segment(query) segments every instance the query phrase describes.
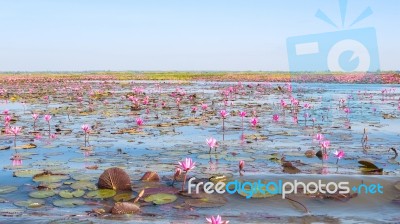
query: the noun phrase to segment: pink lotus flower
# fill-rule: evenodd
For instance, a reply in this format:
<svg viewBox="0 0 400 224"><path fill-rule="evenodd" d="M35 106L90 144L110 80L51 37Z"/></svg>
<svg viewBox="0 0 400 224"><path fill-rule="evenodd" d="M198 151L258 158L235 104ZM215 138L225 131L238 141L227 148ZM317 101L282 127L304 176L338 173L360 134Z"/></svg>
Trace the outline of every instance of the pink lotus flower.
<svg viewBox="0 0 400 224"><path fill-rule="evenodd" d="M187 172L193 169L194 167L195 169L195 162L193 162L191 158L187 158L183 161L179 162L178 163L180 167L179 168L183 170L185 172Z"/></svg>
<svg viewBox="0 0 400 224"><path fill-rule="evenodd" d="M142 118L138 117L140 118L136 118L136 123L139 127L143 125L143 123L144 123Z"/></svg>
<svg viewBox="0 0 400 224"><path fill-rule="evenodd" d="M206 140L207 145L211 148L209 149L215 148L217 144L217 140L215 138L211 137L212 138L206 139Z"/></svg>
<svg viewBox="0 0 400 224"><path fill-rule="evenodd" d="M9 129L11 133L15 135L15 136L19 134L21 132L22 128L17 126L13 126L15 127L12 127Z"/></svg>
<svg viewBox="0 0 400 224"><path fill-rule="evenodd" d="M194 113L196 112L198 108L195 106L193 106L191 112Z"/></svg>
<svg viewBox="0 0 400 224"><path fill-rule="evenodd" d="M201 106L202 110L205 110L203 111L207 110L208 106L208 105L203 103Z"/></svg>
<svg viewBox="0 0 400 224"><path fill-rule="evenodd" d="M193 162L191 158L187 158L183 161L179 162L178 161L179 167L176 168L180 168L180 169L185 172L184 179L184 181L182 185L182 192L184 189L185 185L188 172L194 168L195 168L195 162Z"/></svg>
<svg viewBox="0 0 400 224"><path fill-rule="evenodd" d="M345 154L343 150L339 150L338 152L337 149L334 153L335 156L338 160L344 158Z"/></svg>
<svg viewBox="0 0 400 224"><path fill-rule="evenodd" d="M287 104L282 98L280 102L280 103L283 109L284 108L285 108Z"/></svg>
<svg viewBox="0 0 400 224"><path fill-rule="evenodd" d="M13 134L14 136L14 147L16 147L16 141L17 135L21 132L22 128L17 126L13 126L15 127L11 127L6 131Z"/></svg>
<svg viewBox="0 0 400 224"><path fill-rule="evenodd" d="M217 141L215 138L211 137L210 139L206 139L206 142L209 147L210 147L209 154L210 154L212 149L214 148L216 153Z"/></svg>
<svg viewBox="0 0 400 224"><path fill-rule="evenodd" d="M258 119L255 117L253 118L252 118L250 122L253 127L256 127L258 123Z"/></svg>
<svg viewBox="0 0 400 224"><path fill-rule="evenodd" d="M6 108L3 112L3 114L8 115L9 114L9 110L7 109Z"/></svg>
<svg viewBox="0 0 400 224"><path fill-rule="evenodd" d="M279 115L278 114L274 114L273 117L273 121L277 122L279 119Z"/></svg>
<svg viewBox="0 0 400 224"><path fill-rule="evenodd" d="M299 117L295 116L293 118L293 123L298 124L298 118Z"/></svg>
<svg viewBox="0 0 400 224"><path fill-rule="evenodd" d="M239 114L239 116L243 118L244 117L248 114L244 111L240 111Z"/></svg>
<svg viewBox="0 0 400 224"><path fill-rule="evenodd" d="M315 138L317 141L321 141L325 138L324 137L322 134L318 133L319 134L316 134Z"/></svg>
<svg viewBox="0 0 400 224"><path fill-rule="evenodd" d="M310 109L311 107L312 106L308 103L305 103L304 106L305 109Z"/></svg>
<svg viewBox="0 0 400 224"><path fill-rule="evenodd" d="M330 141L324 140L326 141L322 141L320 144L322 148L326 149L330 147Z"/></svg>
<svg viewBox="0 0 400 224"><path fill-rule="evenodd" d="M344 107L344 111L347 115L348 114L350 113L350 109L346 107L345 109Z"/></svg>
<svg viewBox="0 0 400 224"><path fill-rule="evenodd" d="M12 166L22 166L22 159L20 155L19 154L15 154L14 156L13 154L12 161Z"/></svg>
<svg viewBox="0 0 400 224"><path fill-rule="evenodd" d="M90 132L90 126L87 124L85 124L81 126L81 128L85 133L86 134Z"/></svg>
<svg viewBox="0 0 400 224"><path fill-rule="evenodd" d="M228 112L227 114L226 110L221 110L220 112L220 116L224 119L228 116Z"/></svg>
<svg viewBox="0 0 400 224"><path fill-rule="evenodd" d="M47 114L47 115L44 116L44 118L46 122L50 122L50 121L52 117L52 116Z"/></svg>
<svg viewBox="0 0 400 224"><path fill-rule="evenodd" d="M9 124L12 119L12 117L8 115L6 116L5 116L4 120L6 124Z"/></svg>
<svg viewBox="0 0 400 224"><path fill-rule="evenodd" d="M216 216L218 217L211 216L210 218L206 218L207 222L211 224L227 224L230 222L228 221L222 221L222 219L220 215Z"/></svg>
<svg viewBox="0 0 400 224"><path fill-rule="evenodd" d="M323 153L322 158L324 160L328 160L329 158L328 154L327 153Z"/></svg>
<svg viewBox="0 0 400 224"><path fill-rule="evenodd" d="M38 118L39 116L39 114L34 114L36 113L32 114L32 118L34 119L35 122Z"/></svg>

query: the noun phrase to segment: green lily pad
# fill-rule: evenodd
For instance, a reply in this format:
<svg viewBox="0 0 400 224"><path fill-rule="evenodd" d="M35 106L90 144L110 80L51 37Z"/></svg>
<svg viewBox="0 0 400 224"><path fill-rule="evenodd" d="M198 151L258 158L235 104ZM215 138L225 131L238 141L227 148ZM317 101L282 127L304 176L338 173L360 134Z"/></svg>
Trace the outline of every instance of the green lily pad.
<svg viewBox="0 0 400 224"><path fill-rule="evenodd" d="M136 196L132 193L134 192L125 192L127 193L122 193L116 194L113 198L114 201L119 202L123 201L124 202L132 200L134 200L132 199Z"/></svg>
<svg viewBox="0 0 400 224"><path fill-rule="evenodd" d="M0 186L0 194L5 194L13 192L17 190L18 188L15 186Z"/></svg>
<svg viewBox="0 0 400 224"><path fill-rule="evenodd" d="M69 208L75 207L80 205L84 205L85 203L85 201L81 199L74 198L72 199L62 199L53 201L53 205L58 207Z"/></svg>
<svg viewBox="0 0 400 224"><path fill-rule="evenodd" d="M227 156L223 159L227 160L225 161L238 162L242 160L246 162L251 162L255 160L254 158L242 156Z"/></svg>
<svg viewBox="0 0 400 224"><path fill-rule="evenodd" d="M85 198L102 199L109 198L115 196L116 192L115 190L109 189L99 189L99 190L88 192L85 197Z"/></svg>
<svg viewBox="0 0 400 224"><path fill-rule="evenodd" d="M18 170L13 173L13 176L16 177L32 177L38 174L43 172L43 170L34 170L28 169L30 170Z"/></svg>
<svg viewBox="0 0 400 224"><path fill-rule="evenodd" d="M51 190L43 190L39 191L35 191L30 193L29 196L33 198L41 199L51 197L55 195L55 192Z"/></svg>
<svg viewBox="0 0 400 224"><path fill-rule="evenodd" d="M144 199L144 201L149 202L153 202L155 204L160 205L174 202L177 198L177 196L173 194L170 194L160 193L158 194L154 194L149 196Z"/></svg>
<svg viewBox="0 0 400 224"><path fill-rule="evenodd" d="M97 186L93 183L88 181L81 180L83 181L78 181L71 184L71 188L75 190L79 190L77 189L84 190L97 190Z"/></svg>
<svg viewBox="0 0 400 224"><path fill-rule="evenodd" d="M72 175L72 179L76 180L77 181L89 181L96 180L98 177L98 175L84 174L75 174L77 175Z"/></svg>
<svg viewBox="0 0 400 224"><path fill-rule="evenodd" d="M62 186L62 183L46 183L45 182L41 183L38 187L40 189L54 189L58 188Z"/></svg>
<svg viewBox="0 0 400 224"><path fill-rule="evenodd" d="M76 197L77 198L82 197L85 193L86 192L82 190L78 190L72 191L64 190L59 192L59 196L63 198L72 198Z"/></svg>
<svg viewBox="0 0 400 224"><path fill-rule="evenodd" d="M18 201L14 202L14 205L21 207L30 208L37 208L42 207L45 203L45 201L41 199L29 199L25 201Z"/></svg>
<svg viewBox="0 0 400 224"><path fill-rule="evenodd" d="M63 180L69 179L70 178L69 175L61 174L54 174L48 171L45 171L45 172L38 174L37 174L33 177L33 181L38 182L50 182L48 183L56 182L60 182Z"/></svg>

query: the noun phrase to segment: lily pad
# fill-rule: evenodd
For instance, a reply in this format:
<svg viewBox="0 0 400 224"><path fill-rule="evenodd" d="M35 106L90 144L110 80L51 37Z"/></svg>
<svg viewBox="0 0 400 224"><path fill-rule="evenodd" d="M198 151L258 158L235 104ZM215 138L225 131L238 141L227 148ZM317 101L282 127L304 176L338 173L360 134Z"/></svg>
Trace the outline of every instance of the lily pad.
<svg viewBox="0 0 400 224"><path fill-rule="evenodd" d="M127 193L122 193L116 194L113 198L114 201L119 202L123 201L124 202L132 200L135 196L133 193L134 192L125 192Z"/></svg>
<svg viewBox="0 0 400 224"><path fill-rule="evenodd" d="M45 201L41 199L27 199L29 200L22 201L18 201L14 202L14 206L15 205L19 207L32 208L38 208L43 206L44 204L45 206Z"/></svg>
<svg viewBox="0 0 400 224"><path fill-rule="evenodd" d="M13 192L17 190L18 188L15 186L0 186L0 194L5 194Z"/></svg>
<svg viewBox="0 0 400 224"><path fill-rule="evenodd" d="M102 199L108 198L112 197L116 195L116 191L111 189L98 189L100 190L92 191L88 192L85 197L85 198Z"/></svg>
<svg viewBox="0 0 400 224"><path fill-rule="evenodd" d="M30 170L20 170L14 171L13 176L16 177L32 177L43 172L43 170L34 170L28 169Z"/></svg>
<svg viewBox="0 0 400 224"><path fill-rule="evenodd" d="M69 208L75 207L80 205L84 205L85 203L85 201L81 199L74 198L72 199L62 199L53 201L53 205L58 207Z"/></svg>
<svg viewBox="0 0 400 224"><path fill-rule="evenodd" d="M140 210L139 206L133 203L127 202L116 202L114 206L111 211L112 214L135 214L139 212L140 212Z"/></svg>
<svg viewBox="0 0 400 224"><path fill-rule="evenodd" d="M86 192L82 190L78 190L72 191L64 190L59 192L59 196L63 198L72 198L76 197L77 198L82 197L85 193Z"/></svg>
<svg viewBox="0 0 400 224"><path fill-rule="evenodd" d="M97 190L97 186L93 183L89 181L81 180L83 181L78 181L71 184L71 188L76 190L80 189L81 190Z"/></svg>
<svg viewBox="0 0 400 224"><path fill-rule="evenodd" d="M149 202L153 202L155 204L160 205L174 202L177 198L177 196L173 194L170 194L160 193L158 194L154 194L149 196L144 199L144 201Z"/></svg>
<svg viewBox="0 0 400 224"><path fill-rule="evenodd" d="M55 195L55 192L52 190L43 190L39 191L35 191L30 193L29 196L33 198L41 199L51 197Z"/></svg>
<svg viewBox="0 0 400 224"><path fill-rule="evenodd" d="M45 172L38 174L37 173L34 177L33 175L33 181L38 182L59 182L63 180L69 179L69 175L61 174L53 174L53 173L49 171L45 171Z"/></svg>
<svg viewBox="0 0 400 224"><path fill-rule="evenodd" d="M99 178L98 185L100 189L110 189L117 190L130 191L131 189L131 181L129 175L123 170L119 168L115 167L114 168L110 168L104 171Z"/></svg>

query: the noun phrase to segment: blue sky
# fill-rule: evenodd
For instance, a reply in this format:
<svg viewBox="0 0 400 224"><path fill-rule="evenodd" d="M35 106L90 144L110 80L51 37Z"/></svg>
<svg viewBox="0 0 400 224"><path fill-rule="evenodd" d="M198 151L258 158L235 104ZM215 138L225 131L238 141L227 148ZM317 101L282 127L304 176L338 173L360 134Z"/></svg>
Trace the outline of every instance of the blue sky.
<svg viewBox="0 0 400 224"><path fill-rule="evenodd" d="M187 0L144 0L140 1L108 0L9 0L0 2L0 71L76 71L99 70L196 70L285 71L289 70L286 43L288 37L337 31L350 28L341 26L341 17L337 0ZM399 70L400 47L399 38L400 5L397 0L349 0L346 17L347 25L351 23L366 7L370 6L373 11L372 15L351 27L353 29L372 27L376 28L379 52L381 70ZM315 13L319 8L340 26L335 28L315 17Z"/></svg>

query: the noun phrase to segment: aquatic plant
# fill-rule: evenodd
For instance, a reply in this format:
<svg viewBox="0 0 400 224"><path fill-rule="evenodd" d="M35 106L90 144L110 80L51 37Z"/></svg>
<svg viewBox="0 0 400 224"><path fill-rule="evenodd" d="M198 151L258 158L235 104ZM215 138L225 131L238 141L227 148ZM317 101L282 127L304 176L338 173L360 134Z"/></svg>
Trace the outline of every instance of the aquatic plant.
<svg viewBox="0 0 400 224"><path fill-rule="evenodd" d="M219 112L221 117L223 121L223 130L225 130L225 125L224 125L226 117L227 119L228 114L226 110L222 110Z"/></svg>
<svg viewBox="0 0 400 224"><path fill-rule="evenodd" d="M184 188L186 183L187 175L189 171L195 168L195 162L193 162L191 158L186 158L185 160L178 162L179 167L184 173L185 171L184 177L184 181L182 185L182 191L184 191Z"/></svg>
<svg viewBox="0 0 400 224"><path fill-rule="evenodd" d="M14 148L16 147L16 143L17 135L21 132L22 128L18 126L12 126L12 128L11 126L9 130L14 136Z"/></svg>
<svg viewBox="0 0 400 224"><path fill-rule="evenodd" d="M50 121L52 118L52 116L48 114L47 113L44 117L45 120L48 124L48 133L50 139L51 137L51 132Z"/></svg>
<svg viewBox="0 0 400 224"><path fill-rule="evenodd" d="M227 224L230 222L228 221L222 221L222 219L220 215L215 216L217 217L212 216L208 218L206 218L207 222L211 224Z"/></svg>
<svg viewBox="0 0 400 224"><path fill-rule="evenodd" d="M206 139L206 142L210 149L209 152L210 155L212 149L214 148L214 149L216 153L217 141L215 138L211 137L212 138Z"/></svg>
<svg viewBox="0 0 400 224"><path fill-rule="evenodd" d="M83 124L81 127L82 131L83 129L84 135L84 142L86 148L88 141L89 143L89 134L91 130L90 126L87 124Z"/></svg>
<svg viewBox="0 0 400 224"><path fill-rule="evenodd" d="M334 154L337 159L336 164L338 164L339 160L343 158L344 158L345 154L343 150L338 150L340 151L336 150L334 153Z"/></svg>

